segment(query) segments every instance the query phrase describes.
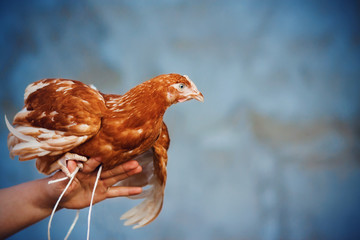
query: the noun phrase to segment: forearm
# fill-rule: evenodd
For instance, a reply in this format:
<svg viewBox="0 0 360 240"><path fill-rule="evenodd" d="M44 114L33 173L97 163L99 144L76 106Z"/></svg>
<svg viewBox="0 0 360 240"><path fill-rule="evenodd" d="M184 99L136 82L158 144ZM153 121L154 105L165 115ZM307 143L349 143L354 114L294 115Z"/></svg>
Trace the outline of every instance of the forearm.
<svg viewBox="0 0 360 240"><path fill-rule="evenodd" d="M47 217L51 214L53 204L48 195L48 188L47 184L48 178L46 178L20 184L9 188L0 189L0 239L5 238L37 222Z"/></svg>
<svg viewBox="0 0 360 240"><path fill-rule="evenodd" d="M59 196L67 184L67 181L51 184L49 186L48 181L58 179L66 175L61 172L57 172L51 177L28 182L4 189L0 189L0 239L3 239L43 219L49 216ZM142 187L128 187L112 186L116 183L142 171L142 169L136 161L129 161L103 173L96 190L94 203L99 202L107 198L125 196L129 196L141 193ZM84 165L82 171L78 172L75 179L62 199L57 209L65 208L74 209L79 209L90 206L90 197L97 174L96 168L100 165L100 161L96 159L89 159ZM77 166L75 161L69 160L68 166L71 173Z"/></svg>

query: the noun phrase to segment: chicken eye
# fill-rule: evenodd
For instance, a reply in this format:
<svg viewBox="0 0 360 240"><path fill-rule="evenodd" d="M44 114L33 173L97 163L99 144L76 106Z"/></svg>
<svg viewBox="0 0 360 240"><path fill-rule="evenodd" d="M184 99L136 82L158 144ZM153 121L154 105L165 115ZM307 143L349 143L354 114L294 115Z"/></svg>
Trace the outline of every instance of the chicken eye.
<svg viewBox="0 0 360 240"><path fill-rule="evenodd" d="M180 83L178 87L179 87L180 90L183 90L185 86L184 84Z"/></svg>

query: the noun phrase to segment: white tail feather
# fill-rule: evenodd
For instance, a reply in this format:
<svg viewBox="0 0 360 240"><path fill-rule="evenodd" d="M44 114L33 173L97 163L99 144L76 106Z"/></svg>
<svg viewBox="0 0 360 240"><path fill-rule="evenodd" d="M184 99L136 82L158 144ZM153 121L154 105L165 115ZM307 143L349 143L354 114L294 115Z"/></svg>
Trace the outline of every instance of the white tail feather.
<svg viewBox="0 0 360 240"><path fill-rule="evenodd" d="M9 122L5 115L5 121L10 133L8 140L8 147L10 151L10 158L18 155L20 160L29 160L35 158L46 156L46 155L53 156L62 154L68 151L86 141L89 137L88 135L82 136L66 135L65 132L38 127L28 126L19 126L13 127Z"/></svg>
<svg viewBox="0 0 360 240"><path fill-rule="evenodd" d="M25 135L16 130L9 122L5 114L5 120L7 127L12 134L18 138L24 141L28 141L27 142L35 140L33 137Z"/></svg>
<svg viewBox="0 0 360 240"><path fill-rule="evenodd" d="M163 204L164 190L165 186L160 184L157 179L153 178L153 182L152 185L143 196L146 197L140 204L134 207L122 215L120 219L122 220L126 220L124 224L126 226L136 224L132 229L136 229L146 225L156 218L160 212Z"/></svg>
<svg viewBox="0 0 360 240"><path fill-rule="evenodd" d="M117 183L116 186L139 186L143 187L148 185L150 187L141 193L137 195L131 196L128 198L135 199L144 199L140 204L134 207L122 215L120 219L122 220L126 220L124 224L126 226L135 224L134 229L142 227L146 225L156 218L160 212L162 207L164 194L165 183L163 184L160 183L158 177L154 173L153 156L153 152L154 151L150 150L135 158L142 167L142 172L138 174L132 176Z"/></svg>

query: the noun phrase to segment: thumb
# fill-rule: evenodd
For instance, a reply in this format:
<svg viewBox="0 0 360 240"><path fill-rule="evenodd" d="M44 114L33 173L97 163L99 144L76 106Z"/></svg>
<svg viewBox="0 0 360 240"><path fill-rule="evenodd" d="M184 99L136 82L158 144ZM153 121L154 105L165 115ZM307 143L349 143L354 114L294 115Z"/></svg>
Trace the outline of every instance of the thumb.
<svg viewBox="0 0 360 240"><path fill-rule="evenodd" d="M76 170L77 165L76 161L72 160L68 160L67 163L67 167L70 172L70 173L74 172L75 168Z"/></svg>

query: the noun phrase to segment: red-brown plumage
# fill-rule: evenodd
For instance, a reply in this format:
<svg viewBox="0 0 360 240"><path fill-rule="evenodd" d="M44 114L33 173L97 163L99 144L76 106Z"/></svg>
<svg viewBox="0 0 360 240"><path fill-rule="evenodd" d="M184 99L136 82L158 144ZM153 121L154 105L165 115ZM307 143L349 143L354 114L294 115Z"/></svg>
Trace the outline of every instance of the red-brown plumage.
<svg viewBox="0 0 360 240"><path fill-rule="evenodd" d="M101 157L104 170L109 169L123 162L144 156L152 156L152 170L146 173L155 176L145 183L139 185L151 184L158 187L155 191L163 191L160 195L155 192L145 198L153 197L160 198L161 204L156 207L158 211L149 214L141 219L134 220L134 214L128 218L129 224L137 223L139 227L153 220L160 211L166 178L167 151L170 140L163 116L167 108L174 103L186 101L194 98L203 102L203 96L188 77L177 74L167 74L158 76L135 87L123 95L104 94L78 81L59 79L44 79L29 85L25 91L24 100L25 108L16 115L13 122L15 129L8 125L10 132L8 142L11 156L19 155L20 160L38 159L36 165L40 172L49 174L58 169L57 160L63 155L68 152L87 157ZM134 178L124 184L136 185L138 181Z"/></svg>

